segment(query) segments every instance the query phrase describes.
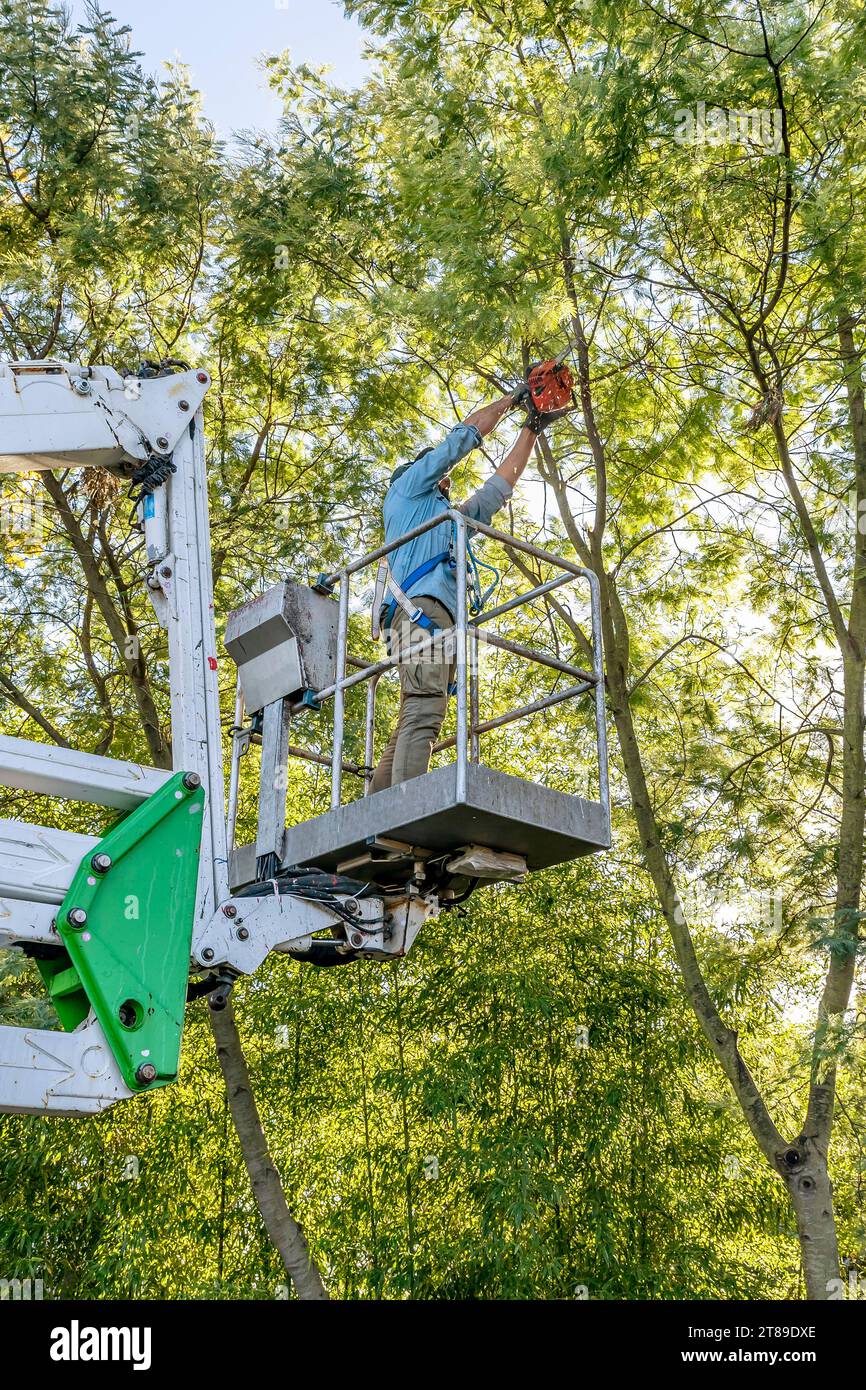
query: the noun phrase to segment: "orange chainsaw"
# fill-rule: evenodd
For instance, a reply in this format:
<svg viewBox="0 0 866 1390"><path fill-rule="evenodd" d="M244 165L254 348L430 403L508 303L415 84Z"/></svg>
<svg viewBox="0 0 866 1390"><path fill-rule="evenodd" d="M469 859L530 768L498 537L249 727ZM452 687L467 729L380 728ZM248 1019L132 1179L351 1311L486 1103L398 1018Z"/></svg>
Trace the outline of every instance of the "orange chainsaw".
<svg viewBox="0 0 866 1390"><path fill-rule="evenodd" d="M528 407L527 426L538 434L554 420L566 415L577 406L572 375L564 360L570 348L566 348L558 357L533 364L529 370L525 381L514 393L515 404L524 404Z"/></svg>

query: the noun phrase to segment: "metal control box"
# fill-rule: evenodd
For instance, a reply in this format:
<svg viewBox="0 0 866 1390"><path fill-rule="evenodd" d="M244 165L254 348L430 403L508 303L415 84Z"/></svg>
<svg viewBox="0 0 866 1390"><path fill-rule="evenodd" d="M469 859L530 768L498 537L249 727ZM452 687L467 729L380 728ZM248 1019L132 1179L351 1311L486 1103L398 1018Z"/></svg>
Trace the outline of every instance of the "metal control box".
<svg viewBox="0 0 866 1390"><path fill-rule="evenodd" d="M318 691L335 680L338 606L335 601L291 580L283 580L260 596L232 612L226 623L225 647L237 665L246 708L251 713L286 697L301 697L305 691Z"/></svg>

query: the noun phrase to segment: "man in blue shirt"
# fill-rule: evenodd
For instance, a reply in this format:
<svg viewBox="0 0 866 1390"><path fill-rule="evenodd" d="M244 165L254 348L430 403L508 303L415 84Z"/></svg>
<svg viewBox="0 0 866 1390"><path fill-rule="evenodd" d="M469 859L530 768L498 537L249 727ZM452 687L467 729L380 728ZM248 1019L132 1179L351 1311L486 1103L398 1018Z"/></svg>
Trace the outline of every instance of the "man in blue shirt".
<svg viewBox="0 0 866 1390"><path fill-rule="evenodd" d="M454 625L457 602L456 572L447 559L452 526L446 520L389 555L391 576L404 595L411 597L415 619L393 598L382 609L386 639L391 653L409 652L409 660L399 662L401 697L398 721L372 777L372 793L426 772L446 712L449 686L453 683L455 666L453 646L440 636ZM470 414L464 422L455 426L440 444L423 451L415 460L394 470L383 507L386 544L449 508L450 470L488 435L515 403L516 392L508 394ZM457 508L470 518L487 524L512 495L513 488L524 470L537 437L548 421L531 408L526 423L496 473ZM429 647L420 653L410 651L426 641Z"/></svg>

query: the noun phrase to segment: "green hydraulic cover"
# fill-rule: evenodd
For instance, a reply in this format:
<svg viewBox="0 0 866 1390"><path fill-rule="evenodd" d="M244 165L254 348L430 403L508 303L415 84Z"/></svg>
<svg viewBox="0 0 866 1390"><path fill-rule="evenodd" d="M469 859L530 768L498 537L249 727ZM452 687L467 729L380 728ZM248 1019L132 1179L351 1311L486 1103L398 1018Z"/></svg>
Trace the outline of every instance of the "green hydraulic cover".
<svg viewBox="0 0 866 1390"><path fill-rule="evenodd" d="M37 959L36 963L54 1008L65 1031L74 1031L90 1012L90 1002L78 976L66 953L61 951L56 959Z"/></svg>
<svg viewBox="0 0 866 1390"><path fill-rule="evenodd" d="M196 774L178 773L111 829L79 867L57 916L57 928L69 957L69 969L59 972L50 993L63 995L71 1008L57 1008L64 1027L75 1026L81 1012L76 1009L75 976L90 1002L129 1088L142 1091L174 1081L177 1073L189 970L191 939L196 903L204 792Z"/></svg>

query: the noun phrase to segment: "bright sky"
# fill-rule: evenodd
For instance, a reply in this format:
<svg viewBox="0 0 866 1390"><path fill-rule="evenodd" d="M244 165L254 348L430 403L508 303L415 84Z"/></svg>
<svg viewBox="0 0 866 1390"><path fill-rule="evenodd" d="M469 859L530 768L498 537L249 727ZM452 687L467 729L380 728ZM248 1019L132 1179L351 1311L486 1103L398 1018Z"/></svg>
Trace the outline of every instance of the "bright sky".
<svg viewBox="0 0 866 1390"><path fill-rule="evenodd" d="M241 128L274 126L280 105L268 89L256 61L259 55L289 50L294 61L315 65L330 64L333 79L346 86L359 84L367 74L361 51L366 38L356 22L348 20L335 0L202 0L101 0L101 7L132 28L132 47L142 52L141 65L147 70L160 75L163 61L178 57L189 66L193 83L202 94L205 112L223 139ZM72 0L71 9L76 21L84 17L84 0Z"/></svg>

